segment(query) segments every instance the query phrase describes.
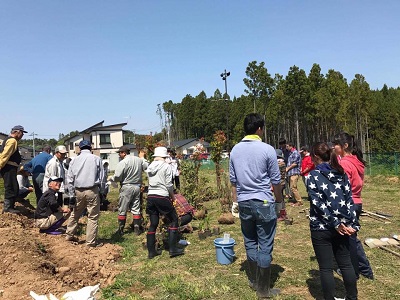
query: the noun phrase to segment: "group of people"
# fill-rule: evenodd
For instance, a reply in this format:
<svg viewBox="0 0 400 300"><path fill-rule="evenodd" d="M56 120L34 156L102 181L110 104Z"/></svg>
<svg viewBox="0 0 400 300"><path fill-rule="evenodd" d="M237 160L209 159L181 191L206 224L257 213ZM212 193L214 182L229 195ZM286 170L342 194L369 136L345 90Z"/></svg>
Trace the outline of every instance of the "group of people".
<svg viewBox="0 0 400 300"><path fill-rule="evenodd" d="M302 147L303 165L300 160L300 154L291 143L281 140L279 150L261 140L265 124L262 115L253 113L246 116L244 120L244 131L246 135L239 143L234 146L230 154L229 171L234 201L238 207L239 214L249 270L248 274L249 286L256 291L259 299L268 299L280 293L279 289L271 289L271 263L277 219L281 215L275 211L275 205L281 208L285 200L283 192L285 176L295 200L294 206L302 205L302 201L297 189L298 176L303 176L310 202L310 228L312 245L319 265L321 285L324 299L329 300L340 299L335 297L334 267L333 262L334 258L339 268L337 271L343 278L346 291L346 299L357 299L357 280L360 274L372 280L374 279L373 272L362 246L356 235L360 229L359 218L362 209L361 192L363 184L365 162L354 138L346 133L337 134L331 146L325 142L316 142L308 153L307 147Z"/></svg>
<svg viewBox="0 0 400 300"><path fill-rule="evenodd" d="M107 169L98 156L91 154L92 147L90 141L82 140L79 144L80 152L77 157L66 161L66 148L62 145L56 147L52 157L50 146L45 146L40 154L20 168L21 158L18 147L18 142L26 131L19 125L12 128L10 136L2 144L0 150L0 170L5 184L5 196L3 212L20 214L19 210L15 209L15 202L34 191L37 199L35 214L36 223L41 232L51 234L61 234L59 228L67 219L66 240L74 242L78 241L77 230L79 218L85 213L87 214L86 242L87 246L96 247L102 245L97 241L98 223L100 212L100 201L107 192L108 184L115 183L120 183L118 206L118 234L123 235L128 212L132 213L132 222L131 227L136 235L141 234L143 230L141 209L142 203L142 173L147 172L149 179L148 197L146 211L150 219L150 227L147 233L148 258L152 258L160 254L160 250L156 249L155 232L159 222L159 216L163 214L170 223L168 228L169 236L169 251L171 257L182 255L184 251L177 246L179 218L182 226L187 224L192 220L193 209L181 195L174 193L174 183L179 190L179 162L171 151L164 147L156 147L154 153L154 160L150 165L146 159L146 152L141 150L138 157L130 155L130 149L124 145L117 150L120 160L116 167L114 175L107 179ZM33 188L28 178L29 173L33 176Z"/></svg>
<svg viewBox="0 0 400 300"><path fill-rule="evenodd" d="M280 140L280 149L274 149L271 145L261 142L265 124L262 115L252 113L244 118L244 131L246 135L230 152L229 171L234 204L238 207L249 269L249 284L257 293L259 299L266 299L278 294L280 290L271 288L271 263L277 220L284 209L284 195L285 181L289 182L290 192L286 191L287 196L291 193L295 199L294 206L303 205L297 187L299 176L303 176L310 202L310 223L311 239L320 270L320 276L324 299L335 300L335 285L333 275L333 258L335 258L346 287L346 299L357 299L357 279L360 274L370 279L374 279L372 270L361 243L357 238L357 233L360 229L359 218L362 208L361 194L363 183L365 162L354 138L346 133L337 134L333 141L333 147L325 142L314 143L310 151L304 146L298 153L293 143ZM93 247L98 246L97 236L100 207L100 195L105 193L106 177L101 159L91 153L91 143L83 139L79 144L80 154L68 163L68 169L62 164L66 151L65 146L58 146L53 157L49 154L52 150L45 147L41 153L25 166L31 170L37 201L36 217L38 226L45 232L52 232L68 218L66 240L75 241L78 221L84 210L87 210L86 245ZM170 221L168 228L170 257L181 256L185 251L177 246L179 219L174 184L180 184L173 179L180 174L173 165L171 156L166 147L155 147L154 160L149 164L145 157L145 152L140 152L138 157L131 156L129 148L122 146L118 151L120 160L110 181L120 182L120 193L118 207L118 233L123 235L128 209L133 213L132 228L137 235L141 232L141 198L142 172L147 172L149 183L146 211L150 220L147 236L148 259L152 259L162 253L156 246L155 234L162 214ZM18 125L12 128L10 136L0 146L0 170L5 186L4 212L17 213L14 205L18 195L17 171L21 161L17 143L26 132L22 126ZM62 195L65 191L75 200L72 209L63 206ZM275 206L281 206L277 215Z"/></svg>
<svg viewBox="0 0 400 300"><path fill-rule="evenodd" d="M51 147L45 146L42 152L21 168L20 165L22 160L18 146L18 142L26 132L23 126L17 125L12 128L9 136L5 139L0 147L0 172L4 181L5 196L3 208L3 212L18 214L21 212L15 208L15 202L22 197L26 197L27 193L34 191L37 199L35 214L36 223L41 232L53 234L62 233L56 230L68 219L66 234L67 240L76 241L76 236L78 221L84 210L87 210L88 221L86 231L86 244L90 247L95 247L101 245L97 240L98 223L100 207L99 194L104 193L105 185L104 171L101 159L91 153L91 141L83 140L79 143L80 154L69 163L67 169L63 162L66 156L66 147L61 145L56 147L54 156L50 155ZM27 172L32 174L34 189L26 182ZM26 186L26 190L20 189L18 182L18 175L24 179L20 181L21 186ZM64 198L73 199L68 207L64 205ZM67 190L68 197L63 197ZM21 169L27 171L21 174Z"/></svg>
<svg viewBox="0 0 400 300"><path fill-rule="evenodd" d="M156 230L159 224L160 216L163 215L170 223L168 228L169 242L169 250L170 258L184 254L184 250L178 247L178 233L179 217L177 211L182 212L182 209L175 209L182 207L182 196L174 194L174 181L179 188L179 180L175 182L178 167L174 164L174 157L171 157L170 152L164 147L157 147L154 149L153 160L150 165L146 159L146 152L140 151L138 157L129 155L131 151L126 146L122 146L118 151L120 157L120 161L117 165L115 173L110 179L111 182L120 182L120 193L118 207L118 218L119 228L117 233L123 236L128 210L132 212L133 220L132 227L135 234L139 235L142 231L141 210L141 197L142 173L146 172L149 180L146 212L149 217L150 223L146 236L147 242L148 256L149 260L161 254L161 250L156 247ZM183 204L183 214L180 214L181 220L181 225L185 225L191 221L191 212L184 209L188 207Z"/></svg>

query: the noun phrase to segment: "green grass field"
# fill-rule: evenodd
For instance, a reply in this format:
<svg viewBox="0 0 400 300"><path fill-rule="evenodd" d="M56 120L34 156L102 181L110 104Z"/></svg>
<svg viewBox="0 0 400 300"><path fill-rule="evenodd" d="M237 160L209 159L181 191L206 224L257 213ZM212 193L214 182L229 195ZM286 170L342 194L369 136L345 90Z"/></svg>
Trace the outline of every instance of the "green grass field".
<svg viewBox="0 0 400 300"><path fill-rule="evenodd" d="M186 255L170 259L167 252L152 260L147 260L147 252L142 245L145 240L145 234L138 237L128 234L120 241L115 241L125 247L124 258L119 264L123 272L117 278L114 284L102 290L104 299L248 299L256 299L255 293L247 285L245 270L246 256L238 219L234 225L219 225L216 221L220 214L220 205L218 200L204 202L209 212L211 226L220 226L221 233L228 232L236 240L235 251L237 259L231 265L219 265L216 260L214 236L200 241L196 233L186 234L187 240L192 244L186 247ZM279 222L275 242L273 266L274 286L281 289L281 295L275 299L322 299L317 263L312 248L309 236L308 220L303 209L288 207L288 214L294 221L293 225L285 225ZM367 177L363 195L364 209L370 211L383 211L394 215L390 225L365 216L361 217L362 229L359 235L362 240L368 237L386 237L394 233L400 233L400 214L398 210L400 193L398 178ZM380 249L371 249L365 246L365 250L373 267L376 278L373 282L362 277L358 282L359 299L399 299L400 295L400 259ZM102 214L100 235L104 238L110 238L117 225L116 213L109 212ZM341 278L335 275L337 286L337 297L344 297L344 288ZM305 187L300 183L301 193L305 197ZM116 199L117 195L114 190L109 198ZM200 221L192 221L195 228ZM304 208L308 208L307 202Z"/></svg>
<svg viewBox="0 0 400 300"><path fill-rule="evenodd" d="M138 237L129 232L119 239L113 235L117 227L117 213L109 211L101 213L99 237L124 247L123 258L119 263L121 274L117 276L114 284L103 289L101 299L125 300L131 299L257 299L254 292L248 286L245 271L246 256L240 229L240 223L238 219L234 225L218 225L217 220L220 214L220 203L216 200L203 203L208 209L211 226L220 226L221 234L226 231L236 240L235 251L237 259L231 265L218 265L213 241L215 236L200 241L196 232L184 235L191 244L186 247L186 255L170 259L167 251L152 260L147 260L147 251L143 247L145 233ZM301 208L288 207L288 216L294 220L293 225L278 224L274 250L274 259L272 265L274 286L281 289L281 295L275 299L322 299L317 263L313 252L309 235L308 220L303 209L308 207L307 201L305 206ZM359 237L363 240L367 237L387 237L394 233L400 234L400 222L399 201L400 197L399 178L375 177L367 177L363 193L364 209L372 212L381 211L394 215L389 225L366 216L361 217L362 228ZM379 249L372 249L364 246L374 271L376 279L373 281L363 278L358 281L359 299L400 299L400 258ZM344 297L344 288L341 278L335 274L337 289L337 297ZM117 201L118 193L114 188L108 196L113 203ZM302 196L306 196L303 184L299 183ZM206 175L213 179L211 171L201 171ZM199 225L199 221L192 221L195 227Z"/></svg>

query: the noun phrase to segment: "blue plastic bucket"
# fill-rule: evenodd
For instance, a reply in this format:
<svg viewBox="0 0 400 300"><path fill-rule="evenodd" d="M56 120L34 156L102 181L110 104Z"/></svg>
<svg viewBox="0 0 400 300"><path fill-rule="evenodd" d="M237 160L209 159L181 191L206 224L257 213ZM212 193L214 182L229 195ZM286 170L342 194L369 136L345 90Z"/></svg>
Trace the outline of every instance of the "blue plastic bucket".
<svg viewBox="0 0 400 300"><path fill-rule="evenodd" d="M225 265L230 264L233 262L235 255L234 250L235 240L231 238L230 238L228 243L225 243L223 238L217 238L214 240L214 244L216 249L216 254L217 262L220 264Z"/></svg>

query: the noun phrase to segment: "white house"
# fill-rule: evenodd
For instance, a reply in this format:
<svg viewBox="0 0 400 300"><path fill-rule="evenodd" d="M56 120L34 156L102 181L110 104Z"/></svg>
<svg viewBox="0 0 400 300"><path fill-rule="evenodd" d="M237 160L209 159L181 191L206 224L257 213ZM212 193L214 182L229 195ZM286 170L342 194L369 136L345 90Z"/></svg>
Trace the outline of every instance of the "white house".
<svg viewBox="0 0 400 300"><path fill-rule="evenodd" d="M85 129L78 134L67 139L65 141L69 157L75 157L79 152L79 144L83 139L88 140L92 143L92 148L93 154L100 156L104 160L110 161L110 156L114 158L118 149L124 144L124 131L122 128L128 123L123 123L105 126L103 125L104 121L102 121L86 129ZM127 145L131 150L131 154L138 154L134 145ZM110 168L111 166L111 160L110 162ZM113 161L115 160L111 159Z"/></svg>
<svg viewBox="0 0 400 300"><path fill-rule="evenodd" d="M187 139L173 142L171 146L175 149L176 153L184 155L189 154L193 154L194 151L197 144L202 143L203 147L205 148L207 153L209 153L211 148L209 143L196 138L190 138L192 139Z"/></svg>

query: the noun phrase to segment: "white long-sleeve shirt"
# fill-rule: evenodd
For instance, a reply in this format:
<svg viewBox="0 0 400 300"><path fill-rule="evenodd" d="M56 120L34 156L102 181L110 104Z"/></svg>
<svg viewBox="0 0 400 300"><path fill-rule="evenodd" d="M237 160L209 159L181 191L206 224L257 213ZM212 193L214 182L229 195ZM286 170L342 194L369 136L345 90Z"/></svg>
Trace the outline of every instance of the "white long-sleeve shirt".
<svg viewBox="0 0 400 300"><path fill-rule="evenodd" d="M55 176L59 178L63 178L63 182L61 183L60 192L63 193L65 192L65 184L66 182L65 169L62 161L59 160L55 154L53 158L48 161L46 165L44 178L43 183L43 193L47 191L49 189L48 186L48 181L50 177Z"/></svg>

